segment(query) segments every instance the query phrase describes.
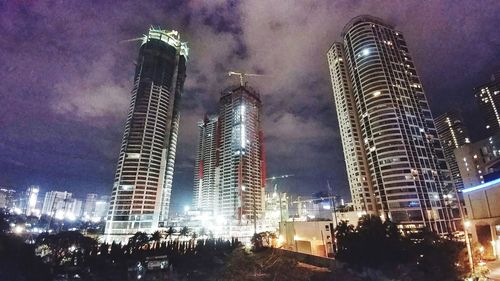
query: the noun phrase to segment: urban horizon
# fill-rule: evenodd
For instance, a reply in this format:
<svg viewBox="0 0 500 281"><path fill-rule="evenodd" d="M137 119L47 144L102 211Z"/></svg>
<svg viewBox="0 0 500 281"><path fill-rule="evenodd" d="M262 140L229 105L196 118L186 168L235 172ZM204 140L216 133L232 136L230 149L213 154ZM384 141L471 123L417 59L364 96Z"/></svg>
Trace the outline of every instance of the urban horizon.
<svg viewBox="0 0 500 281"><path fill-rule="evenodd" d="M5 105L1 125L0 145L4 160L0 164L0 251L13 251L1 245L18 245L46 280L93 279L110 274L117 279L193 278L198 279L258 275L263 280L272 275L288 280L280 265L291 262L296 271L306 264L307 280L328 280L334 276L360 277L373 268L381 279L407 272L413 280L468 280L472 278L500 278L500 209L495 202L500 198L500 37L491 23L500 7L495 1L453 3L442 1L423 3L358 2L312 3L277 3L275 9L260 1L176 2L155 3L159 8L128 20L131 11L145 9L144 4L131 2L115 9L109 4L35 3L4 3L0 25L5 31L5 46L0 53L5 75L0 78L6 92L0 99ZM230 273L237 260L258 264L262 257L269 265L244 273ZM22 275L15 270L10 273L0 268L0 277ZM356 271L341 269L343 263ZM75 18L87 22L79 26Z"/></svg>

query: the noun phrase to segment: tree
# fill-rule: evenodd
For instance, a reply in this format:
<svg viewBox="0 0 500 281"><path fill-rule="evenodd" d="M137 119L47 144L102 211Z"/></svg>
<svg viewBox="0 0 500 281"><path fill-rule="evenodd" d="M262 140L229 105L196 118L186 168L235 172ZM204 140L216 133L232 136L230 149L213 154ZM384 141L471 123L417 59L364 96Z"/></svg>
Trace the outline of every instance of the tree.
<svg viewBox="0 0 500 281"><path fill-rule="evenodd" d="M174 228L171 226L167 229L166 234L166 238L169 238L170 236L170 240L175 232Z"/></svg>
<svg viewBox="0 0 500 281"><path fill-rule="evenodd" d="M157 248L159 245L161 241L162 235L163 234L159 231L155 231L152 235L151 237L151 241L155 241L153 242L155 243L153 248Z"/></svg>
<svg viewBox="0 0 500 281"><path fill-rule="evenodd" d="M0 233L5 233L9 231L10 229L9 223L7 219L7 217L3 211L4 210L0 210Z"/></svg>
<svg viewBox="0 0 500 281"><path fill-rule="evenodd" d="M129 238L129 245L134 249L138 249L142 247L147 244L150 240L148 234L144 232L136 232L133 236Z"/></svg>
<svg viewBox="0 0 500 281"><path fill-rule="evenodd" d="M188 237L189 235L190 230L189 229L187 226L185 226L180 230L179 235L179 236Z"/></svg>

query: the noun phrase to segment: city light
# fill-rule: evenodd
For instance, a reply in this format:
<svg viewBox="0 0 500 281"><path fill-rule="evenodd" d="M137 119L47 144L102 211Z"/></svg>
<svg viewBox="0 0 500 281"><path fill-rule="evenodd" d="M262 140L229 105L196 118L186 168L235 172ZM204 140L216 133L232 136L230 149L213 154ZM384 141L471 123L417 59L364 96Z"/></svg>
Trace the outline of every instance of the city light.
<svg viewBox="0 0 500 281"><path fill-rule="evenodd" d="M25 231L25 227L20 225L16 225L14 229L14 233L17 234L21 234Z"/></svg>
<svg viewBox="0 0 500 281"><path fill-rule="evenodd" d="M479 189L487 188L493 186L497 184L500 184L500 178L499 178L492 181L487 182L473 187L463 189L462 192L464 193L468 193L474 191L481 190Z"/></svg>

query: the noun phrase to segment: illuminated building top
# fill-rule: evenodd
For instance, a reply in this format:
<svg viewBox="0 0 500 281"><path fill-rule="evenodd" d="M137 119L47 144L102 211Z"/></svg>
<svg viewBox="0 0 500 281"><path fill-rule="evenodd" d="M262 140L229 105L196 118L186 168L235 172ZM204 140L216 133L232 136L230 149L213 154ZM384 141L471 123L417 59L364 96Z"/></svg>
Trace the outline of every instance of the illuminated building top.
<svg viewBox="0 0 500 281"><path fill-rule="evenodd" d="M189 52L189 49L186 42L182 42L180 39L180 35L178 31L174 30L168 31L169 30L156 29L153 27L151 27L147 35L142 38L142 45L148 42L149 39L155 39L160 40L174 47L180 51L180 55L187 57Z"/></svg>

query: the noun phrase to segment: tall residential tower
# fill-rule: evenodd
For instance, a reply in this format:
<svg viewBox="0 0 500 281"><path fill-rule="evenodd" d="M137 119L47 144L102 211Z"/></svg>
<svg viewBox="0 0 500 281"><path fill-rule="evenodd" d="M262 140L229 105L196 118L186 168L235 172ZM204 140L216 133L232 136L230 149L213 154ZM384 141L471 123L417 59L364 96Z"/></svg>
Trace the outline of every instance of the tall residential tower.
<svg viewBox="0 0 500 281"><path fill-rule="evenodd" d="M443 147L444 155L451 173L451 177L456 188L459 190L463 189L463 182L457 162L454 151L458 148L470 142L466 127L465 126L462 119L457 112L451 111L435 118L435 125Z"/></svg>
<svg viewBox="0 0 500 281"><path fill-rule="evenodd" d="M195 161L194 191L193 204L195 209L204 212L210 213L214 216L217 212L218 202L219 196L218 191L219 171L216 167L218 164L217 138L218 118L217 116L206 116L205 119L198 123L199 132L199 136L197 148L197 153Z"/></svg>
<svg viewBox="0 0 500 281"><path fill-rule="evenodd" d="M481 113L485 122L485 128L487 132L487 136L490 136L500 132L500 71L498 71L491 76L491 81L478 87L474 89L475 94L475 98L478 105Z"/></svg>
<svg viewBox="0 0 500 281"><path fill-rule="evenodd" d="M106 241L123 241L138 231L152 232L167 220L170 203L176 146L179 124L179 103L186 74L186 62L188 51L186 43L180 41L180 37L177 31L160 30L151 28L148 33L143 37L137 62L131 101L116 172L105 230Z"/></svg>
<svg viewBox="0 0 500 281"><path fill-rule="evenodd" d="M451 219L451 210L446 206L444 193L453 188L433 119L420 81L403 35L391 26L374 17L361 16L355 18L348 23L342 33L343 43L334 43L327 54L340 128L351 192L356 209L380 215L397 223L402 229L409 230L428 228L438 233L447 233L453 230Z"/></svg>

